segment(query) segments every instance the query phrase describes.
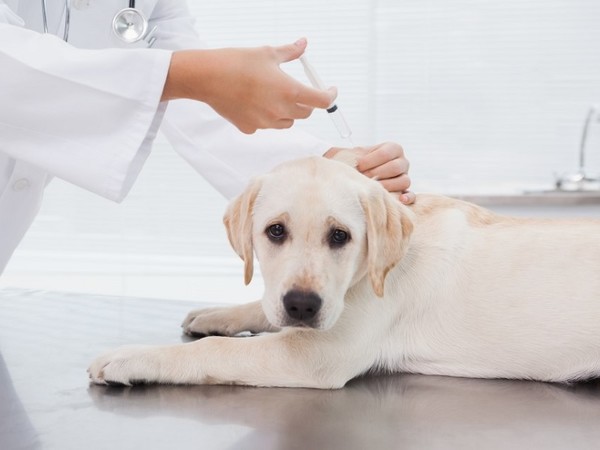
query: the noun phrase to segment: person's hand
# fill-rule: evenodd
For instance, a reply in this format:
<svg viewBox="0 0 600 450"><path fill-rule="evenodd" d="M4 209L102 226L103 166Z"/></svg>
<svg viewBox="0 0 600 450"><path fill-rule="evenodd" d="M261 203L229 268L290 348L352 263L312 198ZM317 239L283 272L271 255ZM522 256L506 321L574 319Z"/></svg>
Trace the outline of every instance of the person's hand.
<svg viewBox="0 0 600 450"><path fill-rule="evenodd" d="M187 50L174 52L164 89L162 99L189 98L207 103L219 114L232 123L244 133L253 134L257 129L270 128L290 128L296 119L303 119L309 117L314 108L327 108L332 104L337 94L336 89L320 90L302 84L281 70L280 64L297 59L303 54L307 44L305 39L301 39L295 43L278 47L236 48L209 50Z"/></svg>
<svg viewBox="0 0 600 450"><path fill-rule="evenodd" d="M415 200L415 194L407 189L410 187L411 181L408 175L409 163L405 156L403 148L399 144L391 142L387 142L373 146L349 148L345 149L335 147L326 152L324 156L332 159L339 151L343 150L353 152L356 158L357 169L366 176L375 179L381 183L383 187L393 194L397 195L400 201L405 204L412 204Z"/></svg>

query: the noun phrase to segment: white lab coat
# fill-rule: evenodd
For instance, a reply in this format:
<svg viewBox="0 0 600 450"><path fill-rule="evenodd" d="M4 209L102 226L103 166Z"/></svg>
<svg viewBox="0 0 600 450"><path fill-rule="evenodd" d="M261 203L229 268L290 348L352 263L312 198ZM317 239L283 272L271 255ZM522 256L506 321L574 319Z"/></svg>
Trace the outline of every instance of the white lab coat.
<svg viewBox="0 0 600 450"><path fill-rule="evenodd" d="M283 160L310 154L323 154L331 145L299 131L263 131L251 136L243 134L203 104L186 100L173 101L168 105L159 101L173 49L201 47L184 0L137 0L136 5L149 19L151 28L156 26L156 41L152 50L147 50L145 41L127 45L114 36L111 25L115 13L129 4L124 0L72 0L68 43L53 35L62 36L64 24L63 0L47 0L49 34L43 34L41 0L0 0L0 274L38 212L45 187L52 177L57 177L114 201L121 201L127 194L141 169L160 125L177 152L226 197L231 197L240 191L253 175L265 171Z"/></svg>

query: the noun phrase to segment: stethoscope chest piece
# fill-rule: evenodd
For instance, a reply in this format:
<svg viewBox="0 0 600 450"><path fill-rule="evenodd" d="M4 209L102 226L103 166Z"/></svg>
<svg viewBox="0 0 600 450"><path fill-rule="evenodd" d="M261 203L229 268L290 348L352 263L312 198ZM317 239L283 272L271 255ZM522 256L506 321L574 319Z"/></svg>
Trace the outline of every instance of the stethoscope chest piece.
<svg viewBox="0 0 600 450"><path fill-rule="evenodd" d="M134 43L142 39L146 35L148 27L148 21L140 11L134 8L125 8L118 12L113 19L113 31L117 37L126 43Z"/></svg>

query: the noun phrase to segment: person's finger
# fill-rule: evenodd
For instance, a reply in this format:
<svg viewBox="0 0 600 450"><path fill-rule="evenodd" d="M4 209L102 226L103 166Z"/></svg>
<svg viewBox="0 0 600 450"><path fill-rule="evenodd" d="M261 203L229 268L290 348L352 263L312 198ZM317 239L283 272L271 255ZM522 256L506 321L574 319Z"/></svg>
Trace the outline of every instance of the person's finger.
<svg viewBox="0 0 600 450"><path fill-rule="evenodd" d="M257 127L249 124L242 124L231 122L232 123L243 133L248 135L253 134L257 131Z"/></svg>
<svg viewBox="0 0 600 450"><path fill-rule="evenodd" d="M295 99L296 103L318 108L325 109L329 107L334 101L337 96L337 88L331 87L326 90L320 90L304 85L300 83L300 85L297 90Z"/></svg>
<svg viewBox="0 0 600 450"><path fill-rule="evenodd" d="M370 178L375 178L378 180L392 179L400 176L407 173L409 168L409 163L406 159L402 158L402 159L397 158L386 162L372 169L362 172L366 176Z"/></svg>
<svg viewBox="0 0 600 450"><path fill-rule="evenodd" d="M255 133L259 129L284 129L292 127L294 123L294 119L274 119L270 120L265 120L258 124L254 124L250 125L248 124L236 125L239 130L246 134L251 134Z"/></svg>
<svg viewBox="0 0 600 450"><path fill-rule="evenodd" d="M280 119L278 120L272 124L271 124L266 128L285 129L290 128L294 125L294 120L292 119Z"/></svg>
<svg viewBox="0 0 600 450"><path fill-rule="evenodd" d="M311 107L301 104L296 104L291 107L290 116L294 118L295 119L305 119L309 117L312 113L314 109L315 108Z"/></svg>
<svg viewBox="0 0 600 450"><path fill-rule="evenodd" d="M414 192L410 191L406 191L399 195L399 197L400 201L405 204L409 205L414 203L416 199L416 196Z"/></svg>
<svg viewBox="0 0 600 450"><path fill-rule="evenodd" d="M398 193L407 191L410 186L411 182L410 177L406 174L401 175L401 176L389 179L382 180L378 180L385 189L390 192L394 193Z"/></svg>
<svg viewBox="0 0 600 450"><path fill-rule="evenodd" d="M306 38L300 38L295 43L279 46L273 48L278 62L281 63L292 61L299 58L304 52L306 48L307 44Z"/></svg>
<svg viewBox="0 0 600 450"><path fill-rule="evenodd" d="M404 152L401 146L395 143L385 143L374 147L368 152L366 154L359 158L357 167L360 172L365 172L381 165L391 160L403 157Z"/></svg>

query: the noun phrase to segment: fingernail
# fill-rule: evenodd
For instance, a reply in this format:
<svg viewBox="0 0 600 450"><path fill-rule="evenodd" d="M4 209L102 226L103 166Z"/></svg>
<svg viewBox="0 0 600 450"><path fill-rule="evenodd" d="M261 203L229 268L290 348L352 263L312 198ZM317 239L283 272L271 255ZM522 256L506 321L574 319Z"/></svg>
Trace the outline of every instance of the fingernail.
<svg viewBox="0 0 600 450"><path fill-rule="evenodd" d="M299 38L294 44L297 46L302 47L306 46L307 42L306 38Z"/></svg>
<svg viewBox="0 0 600 450"><path fill-rule="evenodd" d="M326 90L330 92L331 96L331 100L333 101L337 98L338 92L336 87L330 87Z"/></svg>

